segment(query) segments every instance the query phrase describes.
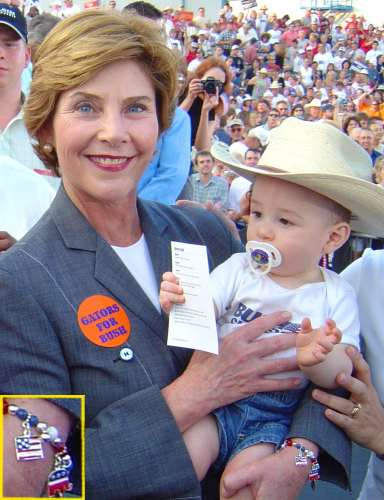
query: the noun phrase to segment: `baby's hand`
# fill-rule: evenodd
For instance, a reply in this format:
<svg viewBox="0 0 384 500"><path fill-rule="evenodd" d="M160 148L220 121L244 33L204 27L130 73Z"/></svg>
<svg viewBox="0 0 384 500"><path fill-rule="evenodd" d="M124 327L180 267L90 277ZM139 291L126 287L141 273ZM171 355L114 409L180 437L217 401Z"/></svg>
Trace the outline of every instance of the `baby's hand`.
<svg viewBox="0 0 384 500"><path fill-rule="evenodd" d="M325 325L317 329L312 328L311 322L308 318L304 318L301 325L301 330L297 335L296 341L297 357L298 366L312 366L320 363L325 360L327 354L332 351L334 345L340 342L342 335L340 331L333 320L327 319Z"/></svg>
<svg viewBox="0 0 384 500"><path fill-rule="evenodd" d="M173 304L181 304L185 302L185 298L184 294L183 289L179 284L179 280L174 274L170 272L165 272L162 277L163 281L161 282L160 289L159 299L160 305L164 312L169 313L171 309Z"/></svg>

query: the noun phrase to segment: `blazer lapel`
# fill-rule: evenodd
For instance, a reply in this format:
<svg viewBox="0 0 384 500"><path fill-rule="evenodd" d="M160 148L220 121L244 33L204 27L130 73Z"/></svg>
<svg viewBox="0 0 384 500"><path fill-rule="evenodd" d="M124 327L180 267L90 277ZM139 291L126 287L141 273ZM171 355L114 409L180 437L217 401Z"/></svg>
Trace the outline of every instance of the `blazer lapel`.
<svg viewBox="0 0 384 500"><path fill-rule="evenodd" d="M119 301L126 308L128 316L130 311L148 325L149 329L166 344L168 323L164 315L158 312L134 278L110 246L99 236L81 213L73 204L67 195L63 187L61 187L49 210L67 248L83 251L85 260L91 258L95 261L94 278ZM156 209L152 203L138 200L138 210L142 229L144 233L152 260L154 271L158 286L160 285L162 274L166 271L171 270L171 256L170 243L171 239L181 240L181 235L174 232L160 210ZM185 365L186 361L190 356L192 351L179 348L168 347L168 351L179 364L180 371ZM188 228L185 228L184 235L188 239Z"/></svg>
<svg viewBox="0 0 384 500"><path fill-rule="evenodd" d="M107 289L136 316L141 318L151 329L158 336L163 337L162 333L162 324L163 320L160 314L132 275L111 247L99 236L96 252L95 273L95 278L101 285Z"/></svg>
<svg viewBox="0 0 384 500"><path fill-rule="evenodd" d="M66 246L71 249L91 251L95 256L95 264L94 275L95 279L126 307L129 317L129 311L143 320L155 334L162 338L166 327L163 316L157 310L118 256L111 247L93 228L86 219L70 200L63 187L61 187L50 209L53 218ZM159 285L162 273L161 266L166 264L166 251L161 251L164 244L157 232L156 221L152 221L144 210L145 224L148 231L146 238L154 265L156 279ZM154 249L159 249L159 253L150 246L155 245ZM164 271L172 267L163 267ZM157 262L158 257L162 263Z"/></svg>

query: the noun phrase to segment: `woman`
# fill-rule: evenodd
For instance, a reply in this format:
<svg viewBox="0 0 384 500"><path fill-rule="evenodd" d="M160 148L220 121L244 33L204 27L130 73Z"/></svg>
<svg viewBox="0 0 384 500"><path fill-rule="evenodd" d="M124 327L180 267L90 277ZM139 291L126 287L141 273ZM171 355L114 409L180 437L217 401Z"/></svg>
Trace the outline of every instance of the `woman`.
<svg viewBox="0 0 384 500"><path fill-rule="evenodd" d="M217 127L217 122L216 118L220 118L225 112L228 105L228 96L231 94L232 86L231 82L232 78L230 69L223 60L212 56L204 60L197 68L189 83L187 95L181 103L180 107L189 113L191 120L192 134L191 141L191 145L195 147L197 151L209 150L211 146L214 131ZM212 79L213 89L208 89L204 84L208 79Z"/></svg>
<svg viewBox="0 0 384 500"><path fill-rule="evenodd" d="M154 152L158 135L170 124L176 87L177 61L162 40L157 25L138 16L122 16L111 11L89 10L62 20L47 37L36 53L33 82L25 111L26 126L36 141L36 149L47 164L62 176L62 186L51 208L28 235L0 258L0 351L4 357L0 374L0 394L86 394L86 499L169 498L201 498L201 487L198 483L182 433L211 411L257 391L296 388L297 380L270 380L263 375L295 369L294 359L267 360L262 357L294 345L295 340L288 335L254 342L261 333L286 320L288 314L278 313L259 318L224 339L219 356L166 346L167 320L159 313L158 288L162 273L171 267L170 242L177 241L206 245L211 269L241 247L214 215L200 209L170 207L137 199L136 186ZM321 447L336 480L345 485L349 446L342 434L322 417L307 419L315 404L308 396L290 433L315 452ZM294 498L306 480L309 467L295 467L296 450L291 447L272 457L260 470L266 471L257 484L271 492L270 499L279 499L288 476L290 481L288 498ZM31 496L39 496L46 479L41 460L17 464L10 480L14 493L25 474L34 478ZM69 418L65 410L56 410L56 419L64 429ZM47 410L38 405L34 413L42 418ZM5 461L13 452L10 445L4 452ZM216 498L205 490L205 498Z"/></svg>
<svg viewBox="0 0 384 500"><path fill-rule="evenodd" d="M348 135L350 135L350 132L355 128L360 128L360 123L358 119L353 115L351 115L347 117L343 123L342 128L343 132L347 134Z"/></svg>
<svg viewBox="0 0 384 500"><path fill-rule="evenodd" d="M340 373L338 383L351 393L349 399L345 399L327 394L317 389L314 393L314 398L329 407L325 413L329 420L340 426L349 436L352 440L373 451L368 467L367 475L363 484L359 499L366 500L384 498L384 407L384 385L382 355L384 351L383 316L383 309L382 304L384 289L382 277L384 265L384 250L373 251L369 249L364 252L362 257L351 264L342 274L349 281L356 291L358 297L362 336L365 346L365 355L369 365L365 362L360 354L354 350L350 349L350 355L355 367L355 377L350 377ZM369 366L372 372L371 381Z"/></svg>

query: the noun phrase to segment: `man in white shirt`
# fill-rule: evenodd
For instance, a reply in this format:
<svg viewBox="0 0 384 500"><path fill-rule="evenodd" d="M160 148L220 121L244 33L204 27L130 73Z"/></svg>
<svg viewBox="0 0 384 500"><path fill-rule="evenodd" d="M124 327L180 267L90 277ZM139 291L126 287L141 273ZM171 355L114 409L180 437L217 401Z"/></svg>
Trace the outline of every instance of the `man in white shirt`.
<svg viewBox="0 0 384 500"><path fill-rule="evenodd" d="M377 62L377 57L383 53L382 51L378 49L378 43L377 41L373 41L372 44L372 48L366 53L366 57L365 58L367 62L376 66Z"/></svg>
<svg viewBox="0 0 384 500"><path fill-rule="evenodd" d="M22 110L23 96L21 90L21 74L30 62L30 50L27 46L27 29L26 20L17 7L5 4L0 4L0 126L0 154L11 157L26 167L43 174L50 174L33 150L30 138L24 126ZM56 180L56 189L60 180L48 175L43 175L45 179L54 183Z"/></svg>
<svg viewBox="0 0 384 500"><path fill-rule="evenodd" d="M9 157L0 155L0 250L5 250L16 240L22 238L27 231L34 225L49 207L56 193L41 176L28 169ZM4 237L6 233L9 237ZM8 239L8 245L5 243Z"/></svg>
<svg viewBox="0 0 384 500"><path fill-rule="evenodd" d="M241 199L250 189L252 183L248 180L241 176L237 176L232 182L229 189L229 215L232 220L237 221L242 218L240 203ZM256 167L261 155L261 150L254 148L246 150L245 155L243 161L246 166L252 167Z"/></svg>
<svg viewBox="0 0 384 500"><path fill-rule="evenodd" d="M318 47L318 53L315 55L313 60L318 63L318 68L324 75L326 72L328 64L333 63L333 57L331 52L327 52L326 53L324 44L319 44Z"/></svg>
<svg viewBox="0 0 384 500"><path fill-rule="evenodd" d="M250 21L246 21L243 25L243 26L239 28L238 33L238 37L241 41L242 42L242 46L246 45L252 38L258 39L258 37L257 32L255 28L253 28L252 24Z"/></svg>

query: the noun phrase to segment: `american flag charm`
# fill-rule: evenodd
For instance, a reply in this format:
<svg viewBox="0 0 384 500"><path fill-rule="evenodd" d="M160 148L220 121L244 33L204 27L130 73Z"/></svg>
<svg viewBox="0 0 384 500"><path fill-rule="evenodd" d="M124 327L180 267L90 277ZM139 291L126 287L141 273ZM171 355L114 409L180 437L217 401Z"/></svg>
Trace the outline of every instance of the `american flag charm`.
<svg viewBox="0 0 384 500"><path fill-rule="evenodd" d="M42 443L40 437L36 437L23 435L21 436L15 437L15 443L16 457L18 461L36 460L44 458Z"/></svg>
<svg viewBox="0 0 384 500"><path fill-rule="evenodd" d="M295 457L295 464L296 466L300 466L303 465L303 466L308 464L308 461L306 457L302 455L299 455Z"/></svg>

